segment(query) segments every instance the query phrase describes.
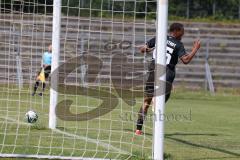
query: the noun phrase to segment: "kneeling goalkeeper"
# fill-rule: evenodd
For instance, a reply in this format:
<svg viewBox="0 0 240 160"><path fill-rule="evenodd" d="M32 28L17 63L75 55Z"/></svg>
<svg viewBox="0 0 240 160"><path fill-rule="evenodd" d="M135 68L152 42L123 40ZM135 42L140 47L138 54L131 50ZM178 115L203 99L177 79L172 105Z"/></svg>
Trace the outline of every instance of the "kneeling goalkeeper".
<svg viewBox="0 0 240 160"><path fill-rule="evenodd" d="M34 86L34 90L32 94L33 97L35 95L37 90L40 83L42 83L42 92L39 93L39 96L42 96L46 86L46 83L45 82L51 72L52 55L52 45L49 45L48 47L48 51L47 51L43 54L42 61L42 65L41 69L38 73L36 79L35 85Z"/></svg>

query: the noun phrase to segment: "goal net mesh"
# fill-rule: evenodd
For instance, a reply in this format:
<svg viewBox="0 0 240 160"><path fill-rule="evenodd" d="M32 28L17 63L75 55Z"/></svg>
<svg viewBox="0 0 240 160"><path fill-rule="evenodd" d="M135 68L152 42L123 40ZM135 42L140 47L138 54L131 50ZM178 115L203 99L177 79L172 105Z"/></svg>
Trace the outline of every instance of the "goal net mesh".
<svg viewBox="0 0 240 160"><path fill-rule="evenodd" d="M51 131L48 126L50 93L50 76L46 81L46 88L42 96L38 95L42 92L42 86L40 82L36 95L32 95L37 75L41 68L43 53L48 50L48 46L52 43L53 1L44 0L40 1L6 0L0 0L0 7L0 109L0 157L66 158L73 157L111 159L129 159L134 156L148 158L152 158L152 127L151 108L144 124L142 136L135 136L136 123L139 109L143 103L144 87L147 76L147 69L151 56L139 52L139 45L145 44L147 40L155 36L156 0L147 0L62 0L61 32L59 73L58 105L56 110L57 118L57 128ZM30 110L34 111L39 115L36 123L27 123L24 114Z"/></svg>

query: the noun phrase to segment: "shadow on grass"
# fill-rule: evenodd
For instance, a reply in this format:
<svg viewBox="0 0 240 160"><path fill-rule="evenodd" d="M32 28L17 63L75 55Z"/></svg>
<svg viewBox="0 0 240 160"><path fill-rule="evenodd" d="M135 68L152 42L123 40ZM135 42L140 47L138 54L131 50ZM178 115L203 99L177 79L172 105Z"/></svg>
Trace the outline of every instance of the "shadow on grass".
<svg viewBox="0 0 240 160"><path fill-rule="evenodd" d="M203 145L190 142L191 141L188 141L177 138L169 136L166 135L166 137L165 135L166 139L168 139L181 143L195 147L202 148L210 150L219 152L231 155L233 156L240 157L240 153L237 153L233 152L223 149L215 147Z"/></svg>
<svg viewBox="0 0 240 160"><path fill-rule="evenodd" d="M135 133L135 130L129 129L123 129L124 131L132 133ZM144 132L144 135L151 136L153 135L150 133Z"/></svg>
<svg viewBox="0 0 240 160"><path fill-rule="evenodd" d="M190 159L193 160L226 160L235 159L238 157L205 157L207 158L202 158Z"/></svg>
<svg viewBox="0 0 240 160"><path fill-rule="evenodd" d="M235 158L239 157L240 160L240 153L238 153L230 151L216 147L211 146L207 145L198 144L188 141L178 138L173 137L176 136L219 136L219 134L209 133L211 134L195 133L174 133L170 134L166 134L163 136L167 139L169 139L183 144L193 146L191 147L196 147L210 150L219 152L233 156L235 157L227 157L211 158L214 159L222 159ZM196 160L203 160L212 159L210 158L202 158L198 159L193 159ZM124 129L126 131L135 133L134 132L134 130L128 129ZM152 134L148 133L143 133L148 136L152 136Z"/></svg>
<svg viewBox="0 0 240 160"><path fill-rule="evenodd" d="M55 128L63 131L67 130L67 128L63 127L57 127Z"/></svg>
<svg viewBox="0 0 240 160"><path fill-rule="evenodd" d="M141 152L136 151L131 154L133 155L129 157L129 156L127 157L123 156L119 158L121 159L136 160L153 160L151 159L153 158L149 157L143 153ZM164 154L164 160L174 160L171 154L165 153Z"/></svg>
<svg viewBox="0 0 240 160"><path fill-rule="evenodd" d="M165 134L165 137L174 136L219 136L219 134L209 134L195 133L181 133L175 132L177 133L169 134Z"/></svg>
<svg viewBox="0 0 240 160"><path fill-rule="evenodd" d="M38 124L34 124L30 126L32 130L48 130L48 129L44 124L40 124L36 123Z"/></svg>

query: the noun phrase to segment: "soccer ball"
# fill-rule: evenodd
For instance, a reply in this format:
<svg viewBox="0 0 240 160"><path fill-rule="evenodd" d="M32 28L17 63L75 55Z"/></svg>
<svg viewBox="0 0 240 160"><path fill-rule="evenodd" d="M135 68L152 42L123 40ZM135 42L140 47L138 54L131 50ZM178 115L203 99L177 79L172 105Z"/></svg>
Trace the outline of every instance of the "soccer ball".
<svg viewBox="0 0 240 160"><path fill-rule="evenodd" d="M26 119L28 123L34 123L38 120L38 116L37 113L31 110L29 111L25 114L25 119Z"/></svg>

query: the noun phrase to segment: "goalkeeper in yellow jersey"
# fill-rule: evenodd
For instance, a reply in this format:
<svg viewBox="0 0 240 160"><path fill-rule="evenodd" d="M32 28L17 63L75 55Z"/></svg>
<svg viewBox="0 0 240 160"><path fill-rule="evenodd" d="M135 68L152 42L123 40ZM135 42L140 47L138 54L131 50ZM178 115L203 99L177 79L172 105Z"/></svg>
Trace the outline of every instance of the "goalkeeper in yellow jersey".
<svg viewBox="0 0 240 160"><path fill-rule="evenodd" d="M41 69L38 73L36 79L35 85L34 86L34 90L32 94L33 97L35 95L37 90L40 83L42 84L42 92L39 93L39 96L42 96L46 86L46 83L45 82L47 78L48 78L51 71L52 55L52 45L49 45L48 50L49 51L44 52L42 59L42 65Z"/></svg>

